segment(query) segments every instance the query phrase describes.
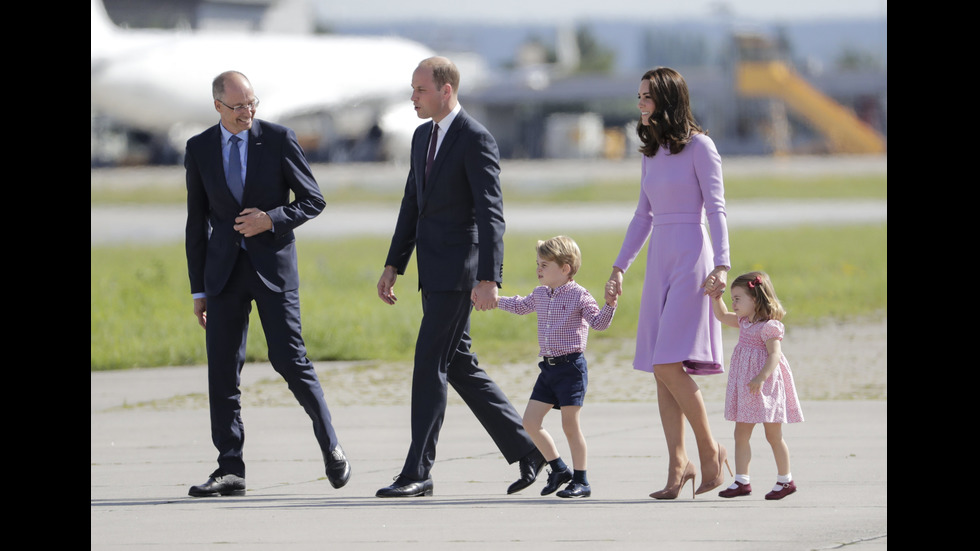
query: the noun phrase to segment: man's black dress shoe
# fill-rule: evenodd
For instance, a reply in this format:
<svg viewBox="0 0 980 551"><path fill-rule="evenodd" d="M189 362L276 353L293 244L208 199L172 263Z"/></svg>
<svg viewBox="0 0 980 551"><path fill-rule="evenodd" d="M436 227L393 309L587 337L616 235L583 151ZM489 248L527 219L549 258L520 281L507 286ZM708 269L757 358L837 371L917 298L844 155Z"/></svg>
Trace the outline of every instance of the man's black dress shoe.
<svg viewBox="0 0 980 551"><path fill-rule="evenodd" d="M539 450L536 447L532 452L519 460L520 474L520 478L509 486L507 493L512 494L530 486L547 463Z"/></svg>
<svg viewBox="0 0 980 551"><path fill-rule="evenodd" d="M572 480L573 474L571 470L567 467L561 471L553 471L549 472L548 480L545 487L541 491L542 496L548 495L554 492L562 485Z"/></svg>
<svg viewBox="0 0 980 551"><path fill-rule="evenodd" d="M190 496L197 497L206 497L219 495L224 496L245 496L245 478L232 474L219 474L216 470L205 483L198 485L192 486L188 492Z"/></svg>
<svg viewBox="0 0 980 551"><path fill-rule="evenodd" d="M591 495L591 486L572 481L565 489L560 491L556 494L558 497L565 498L588 497Z"/></svg>
<svg viewBox="0 0 980 551"><path fill-rule="evenodd" d="M405 478L399 475L393 484L377 491L376 497L414 497L431 496L433 492L433 482L431 478L421 481L416 481Z"/></svg>
<svg viewBox="0 0 980 551"><path fill-rule="evenodd" d="M339 445L325 455L324 459L326 466L326 474L331 485L335 488L340 488L347 484L351 473L351 468L342 448Z"/></svg>

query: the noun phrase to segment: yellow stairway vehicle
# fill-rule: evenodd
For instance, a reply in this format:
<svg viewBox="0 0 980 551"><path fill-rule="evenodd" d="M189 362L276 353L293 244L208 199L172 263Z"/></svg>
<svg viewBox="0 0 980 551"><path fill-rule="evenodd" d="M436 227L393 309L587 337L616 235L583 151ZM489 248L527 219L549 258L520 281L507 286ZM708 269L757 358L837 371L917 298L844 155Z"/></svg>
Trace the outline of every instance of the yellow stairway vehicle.
<svg viewBox="0 0 980 551"><path fill-rule="evenodd" d="M803 117L828 139L830 150L834 153L859 153L863 154L886 153L885 141L879 133L858 118L850 111L825 95L807 82L782 61L740 61L737 67L736 84L739 95L747 97L771 97L781 100L791 109Z"/></svg>

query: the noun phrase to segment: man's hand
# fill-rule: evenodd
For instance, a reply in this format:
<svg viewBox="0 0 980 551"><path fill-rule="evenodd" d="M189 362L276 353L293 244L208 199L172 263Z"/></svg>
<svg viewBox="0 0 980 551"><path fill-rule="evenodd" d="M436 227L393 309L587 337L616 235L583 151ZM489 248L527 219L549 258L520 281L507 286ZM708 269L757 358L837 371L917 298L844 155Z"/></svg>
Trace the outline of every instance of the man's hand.
<svg viewBox="0 0 980 551"><path fill-rule="evenodd" d="M194 298L194 313L198 320L200 326L206 329L207 309L207 303L206 298Z"/></svg>
<svg viewBox="0 0 980 551"><path fill-rule="evenodd" d="M255 208L246 208L240 212L238 217L235 218L235 222L234 229L240 233L245 237L251 237L260 233L271 230L273 226L271 218L265 212Z"/></svg>
<svg viewBox="0 0 980 551"><path fill-rule="evenodd" d="M491 310L497 306L498 298L498 291L496 282L490 281L480 281L473 289L471 295L471 299L476 310L480 311Z"/></svg>
<svg viewBox="0 0 980 551"><path fill-rule="evenodd" d="M385 267L377 285L378 296L381 300L390 305L394 305L397 299L393 292L393 288L397 277L397 273L394 267L389 265Z"/></svg>

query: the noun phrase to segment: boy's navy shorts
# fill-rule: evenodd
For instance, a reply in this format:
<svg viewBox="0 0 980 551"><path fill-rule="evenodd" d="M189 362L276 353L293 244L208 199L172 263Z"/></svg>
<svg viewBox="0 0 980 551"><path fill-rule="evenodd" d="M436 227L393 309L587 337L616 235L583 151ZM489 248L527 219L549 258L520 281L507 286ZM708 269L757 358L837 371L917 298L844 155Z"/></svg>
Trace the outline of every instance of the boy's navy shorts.
<svg viewBox="0 0 980 551"><path fill-rule="evenodd" d="M541 371L535 383L530 399L554 405L554 409L558 409L562 406L583 406L588 382L587 362L583 353L574 353L563 356L554 366L543 360L538 364Z"/></svg>

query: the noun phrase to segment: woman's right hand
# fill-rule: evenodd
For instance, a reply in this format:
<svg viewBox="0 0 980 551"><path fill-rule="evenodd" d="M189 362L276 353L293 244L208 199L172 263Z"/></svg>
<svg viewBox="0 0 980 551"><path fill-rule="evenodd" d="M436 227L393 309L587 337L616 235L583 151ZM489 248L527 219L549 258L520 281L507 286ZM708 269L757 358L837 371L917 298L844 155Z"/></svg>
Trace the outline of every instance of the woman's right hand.
<svg viewBox="0 0 980 551"><path fill-rule="evenodd" d="M610 277L605 286L605 297L607 302L613 301L622 294L622 286L624 271L617 267L614 267L610 276Z"/></svg>

